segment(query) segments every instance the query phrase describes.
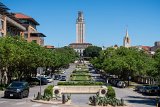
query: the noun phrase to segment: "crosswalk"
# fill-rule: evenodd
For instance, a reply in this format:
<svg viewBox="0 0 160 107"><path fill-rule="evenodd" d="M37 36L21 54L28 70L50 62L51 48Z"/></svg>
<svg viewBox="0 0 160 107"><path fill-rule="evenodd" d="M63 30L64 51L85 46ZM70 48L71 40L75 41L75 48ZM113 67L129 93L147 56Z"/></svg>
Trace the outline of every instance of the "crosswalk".
<svg viewBox="0 0 160 107"><path fill-rule="evenodd" d="M27 101L15 102L11 101L13 102L9 101L6 100L5 102L5 100L0 100L0 107L60 107L60 106L48 104L35 103Z"/></svg>

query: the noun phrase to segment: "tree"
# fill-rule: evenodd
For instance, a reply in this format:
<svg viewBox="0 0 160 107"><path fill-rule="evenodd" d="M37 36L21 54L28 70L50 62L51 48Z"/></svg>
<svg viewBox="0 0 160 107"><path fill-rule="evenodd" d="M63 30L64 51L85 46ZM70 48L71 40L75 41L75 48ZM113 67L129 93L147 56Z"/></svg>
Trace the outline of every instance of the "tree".
<svg viewBox="0 0 160 107"><path fill-rule="evenodd" d="M37 67L50 67L56 69L58 69L67 65L72 62L73 62L76 57L76 53L73 49L66 47L58 49L52 50L45 49L45 48L40 46L37 44L32 42L30 43L27 42L23 39L24 38L7 36L8 37L0 38L0 79L3 85L9 83L12 78L15 77L19 79L22 77L26 77L36 75L36 71Z"/></svg>
<svg viewBox="0 0 160 107"><path fill-rule="evenodd" d="M154 56L152 57L155 59L155 63L154 64L156 69L155 69L151 72L149 72L151 75L155 77L159 84L160 84L160 49L157 49Z"/></svg>
<svg viewBox="0 0 160 107"><path fill-rule="evenodd" d="M97 66L96 62L97 63L98 61L98 68L102 69L107 73L111 74L118 75L120 79L127 80L129 76L135 77L141 75L147 76L149 72L153 70L154 68L154 61L152 57L147 54L143 51L139 50L135 48L129 48L121 47L116 49L112 48L107 48L106 50L102 51L99 57L95 59L92 59L91 63Z"/></svg>
<svg viewBox="0 0 160 107"><path fill-rule="evenodd" d="M102 48L97 46L90 46L86 48L83 52L84 57L93 57L91 58L95 57L98 57L100 54L100 50L101 52Z"/></svg>

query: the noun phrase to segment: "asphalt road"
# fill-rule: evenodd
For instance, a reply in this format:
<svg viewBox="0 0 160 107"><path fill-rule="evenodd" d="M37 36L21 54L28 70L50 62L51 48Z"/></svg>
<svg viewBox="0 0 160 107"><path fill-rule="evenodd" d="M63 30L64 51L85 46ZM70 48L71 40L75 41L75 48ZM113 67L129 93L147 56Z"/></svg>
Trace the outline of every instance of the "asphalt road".
<svg viewBox="0 0 160 107"><path fill-rule="evenodd" d="M116 95L119 99L123 98L126 102L127 103L132 107L156 107L156 103L155 100L156 96L145 96L141 94L136 92L131 88L118 88L114 87L116 94Z"/></svg>
<svg viewBox="0 0 160 107"><path fill-rule="evenodd" d="M65 105L55 106L57 105L46 104L42 104L29 101L34 98L40 90L40 86L34 86L36 87L31 87L30 90L29 97L27 98L19 99L15 99L3 98L4 94L1 90L0 93L0 107L62 107ZM66 75L66 79L69 80L69 78L73 70L75 70L75 64L70 64L70 67L64 71L67 71L63 74L61 75ZM52 84L57 85L57 82L59 81L55 80L53 82L48 84L48 85L46 85L41 86L42 92L42 96L43 94L43 90L49 85L52 85Z"/></svg>
<svg viewBox="0 0 160 107"><path fill-rule="evenodd" d="M28 98L18 99L11 99L3 98L3 94L4 93L0 92L0 107L89 107L88 102L88 98L94 95L88 94L72 94L71 97L72 101L72 105L59 105L43 104L32 102L29 100L34 98L34 95L36 95L40 89L40 86L38 86L30 88L30 93ZM155 96L144 96L136 92L129 88L122 88L124 89L114 87L116 94L119 99L123 98L128 105L130 105L130 107L155 107ZM71 78L69 78L72 72L75 68L75 64L71 64L69 68L70 69L67 69L65 73L61 75L66 75L68 81ZM47 85L42 86L42 90L44 90L48 85L52 84L56 85L58 81L56 80L52 83L50 83ZM93 76L97 75L99 75L95 73L95 71L91 72ZM93 79L96 80L97 80L97 78Z"/></svg>

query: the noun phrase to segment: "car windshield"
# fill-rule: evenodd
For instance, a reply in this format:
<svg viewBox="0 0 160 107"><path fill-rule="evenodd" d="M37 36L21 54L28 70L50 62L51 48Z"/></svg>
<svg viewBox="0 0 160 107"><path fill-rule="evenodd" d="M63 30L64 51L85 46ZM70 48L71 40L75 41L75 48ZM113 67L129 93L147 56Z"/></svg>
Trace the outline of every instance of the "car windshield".
<svg viewBox="0 0 160 107"><path fill-rule="evenodd" d="M144 87L147 89L151 89L151 87L149 86Z"/></svg>
<svg viewBox="0 0 160 107"><path fill-rule="evenodd" d="M23 83L19 82L14 82L10 84L9 87L22 87L23 85Z"/></svg>
<svg viewBox="0 0 160 107"><path fill-rule="evenodd" d="M159 87L157 86L153 86L152 89L159 89Z"/></svg>

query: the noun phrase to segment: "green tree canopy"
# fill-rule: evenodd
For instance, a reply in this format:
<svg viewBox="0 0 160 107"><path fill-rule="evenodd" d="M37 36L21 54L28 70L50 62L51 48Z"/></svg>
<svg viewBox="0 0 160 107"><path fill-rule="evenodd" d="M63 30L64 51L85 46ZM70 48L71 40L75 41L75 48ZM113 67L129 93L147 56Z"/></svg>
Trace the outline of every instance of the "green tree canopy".
<svg viewBox="0 0 160 107"><path fill-rule="evenodd" d="M100 50L101 52L102 48L97 46L90 46L86 48L83 52L84 57L93 57L91 58L95 57L98 57L100 54Z"/></svg>

